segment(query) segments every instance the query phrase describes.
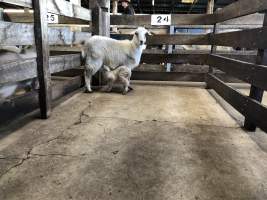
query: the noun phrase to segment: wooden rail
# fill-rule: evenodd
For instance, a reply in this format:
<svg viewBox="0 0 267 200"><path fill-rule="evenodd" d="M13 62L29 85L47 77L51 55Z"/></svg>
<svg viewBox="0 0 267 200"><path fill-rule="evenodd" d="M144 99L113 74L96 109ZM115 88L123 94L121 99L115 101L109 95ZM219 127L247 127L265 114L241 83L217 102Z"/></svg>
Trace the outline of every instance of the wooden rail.
<svg viewBox="0 0 267 200"><path fill-rule="evenodd" d="M9 22L20 23L32 23L34 22L33 17L33 13L31 12L15 12L17 13L11 12L5 12L4 15L4 19ZM58 15L58 24L75 24L84 25L88 25L88 21L86 20L76 18L66 17L67 16ZM22 9L21 11L23 11Z"/></svg>
<svg viewBox="0 0 267 200"><path fill-rule="evenodd" d="M267 90L267 83L266 79L267 75L267 66L259 65L238 60L227 58L222 56L214 55L210 55L207 60L207 64L223 71L230 75L238 78L246 82L257 86L263 89Z"/></svg>
<svg viewBox="0 0 267 200"><path fill-rule="evenodd" d="M212 35L210 40L211 44L219 46L223 46L240 47L256 49L258 48L265 49L267 46L267 36L266 38L267 32L267 27L253 29L238 31L222 33L219 33Z"/></svg>
<svg viewBox="0 0 267 200"><path fill-rule="evenodd" d="M240 17L248 15L267 10L267 4L266 0L240 0L233 3L217 11L213 14L180 14L172 15L172 20L171 25L211 25ZM138 26L149 25L151 24L151 15L137 15L133 16L115 15L111 15L111 25L134 25Z"/></svg>
<svg viewBox="0 0 267 200"><path fill-rule="evenodd" d="M76 18L88 21L91 21L91 11L87 9L77 5L71 3L64 0L47 0L47 11L51 13L52 13L69 17ZM32 8L32 0L0 0L0 6L2 2L3 3L7 3L5 4L15 5L23 7Z"/></svg>
<svg viewBox="0 0 267 200"><path fill-rule="evenodd" d="M254 1L248 0L239 0L215 12L212 17L213 18L215 23L217 23L232 19L255 13L267 10L267 1L265 0L252 0Z"/></svg>
<svg viewBox="0 0 267 200"><path fill-rule="evenodd" d="M259 127L266 132L267 132L267 125L266 121L267 117L267 107L256 101L246 96L245 96L233 88L227 85L222 81L210 73L207 77L207 83L209 87L213 89L238 111L246 117L251 121L252 121Z"/></svg>
<svg viewBox="0 0 267 200"><path fill-rule="evenodd" d="M214 19L210 18L210 15L202 14L176 14L171 16L172 18L172 24L170 25L211 25L213 24L213 20ZM110 23L113 25L134 25L138 26L149 25L151 24L151 15L111 15L110 18Z"/></svg>
<svg viewBox="0 0 267 200"><path fill-rule="evenodd" d="M25 24L6 22L0 21L0 37L1 45L32 45L35 43L34 40L34 26L30 24ZM48 30L48 41L49 45L67 45L80 44L85 38L89 38L91 35L90 33L82 32L74 32L70 31L70 29L66 27L58 28L53 28L49 27Z"/></svg>
<svg viewBox="0 0 267 200"><path fill-rule="evenodd" d="M226 46L233 47L248 48L255 49L259 48L264 49L267 47L267 27L263 27L261 28L251 29L247 30L227 32L226 33L206 34L184 34L168 35L158 34L147 38L147 44L150 45L173 44L176 45L209 45ZM128 39L132 38L132 35L125 34L123 35L119 34L121 39ZM113 34L112 37L118 37L118 34Z"/></svg>
<svg viewBox="0 0 267 200"><path fill-rule="evenodd" d="M37 77L37 69L36 58L31 58L23 61L19 61L11 62L4 64L0 65L0 84L4 84L10 82L14 82L21 81L32 78ZM54 73L74 68L80 67L81 65L80 54L66 54L68 55L51 56L49 57L50 73Z"/></svg>

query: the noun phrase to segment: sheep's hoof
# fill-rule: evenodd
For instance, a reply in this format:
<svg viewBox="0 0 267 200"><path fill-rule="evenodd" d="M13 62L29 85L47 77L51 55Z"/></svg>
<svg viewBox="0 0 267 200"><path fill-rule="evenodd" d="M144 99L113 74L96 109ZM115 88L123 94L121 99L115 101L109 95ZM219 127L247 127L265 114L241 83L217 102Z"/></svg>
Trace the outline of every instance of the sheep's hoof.
<svg viewBox="0 0 267 200"><path fill-rule="evenodd" d="M84 93L92 93L94 91L90 90L88 90L87 87L84 91Z"/></svg>
<svg viewBox="0 0 267 200"><path fill-rule="evenodd" d="M135 90L130 86L128 86L129 91Z"/></svg>
<svg viewBox="0 0 267 200"><path fill-rule="evenodd" d="M127 94L129 90L127 89L123 91L122 94L122 95L126 95Z"/></svg>

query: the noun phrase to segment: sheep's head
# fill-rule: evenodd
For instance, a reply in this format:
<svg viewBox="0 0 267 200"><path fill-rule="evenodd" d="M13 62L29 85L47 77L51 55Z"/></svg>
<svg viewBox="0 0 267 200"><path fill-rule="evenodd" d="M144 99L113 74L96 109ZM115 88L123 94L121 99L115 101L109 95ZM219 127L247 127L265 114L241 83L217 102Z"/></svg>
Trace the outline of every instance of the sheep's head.
<svg viewBox="0 0 267 200"><path fill-rule="evenodd" d="M134 35L135 33L134 37L135 41L136 42L138 46L142 46L145 50L146 44L146 37L147 33L148 35L152 35L151 34L148 30L143 27L138 27L135 32Z"/></svg>

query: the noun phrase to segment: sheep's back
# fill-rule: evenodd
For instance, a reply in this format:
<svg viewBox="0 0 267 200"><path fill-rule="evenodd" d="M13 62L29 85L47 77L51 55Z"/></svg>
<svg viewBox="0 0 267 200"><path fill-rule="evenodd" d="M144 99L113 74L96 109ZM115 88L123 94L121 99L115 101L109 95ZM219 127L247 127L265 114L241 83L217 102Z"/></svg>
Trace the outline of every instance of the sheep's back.
<svg viewBox="0 0 267 200"><path fill-rule="evenodd" d="M112 68L114 68L118 66L127 64L129 57L131 48L130 41L128 40L121 41L106 37L100 36L94 36L89 39L87 44L88 46L89 55L90 55L95 59L102 59L104 64Z"/></svg>

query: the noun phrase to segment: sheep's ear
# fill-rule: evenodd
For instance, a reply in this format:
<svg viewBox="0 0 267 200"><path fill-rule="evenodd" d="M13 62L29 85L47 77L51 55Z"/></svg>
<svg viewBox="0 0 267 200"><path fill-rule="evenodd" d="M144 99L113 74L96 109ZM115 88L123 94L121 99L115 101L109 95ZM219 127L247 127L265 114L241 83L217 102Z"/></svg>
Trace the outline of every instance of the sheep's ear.
<svg viewBox="0 0 267 200"><path fill-rule="evenodd" d="M133 33L137 36L138 36L138 32Z"/></svg>

